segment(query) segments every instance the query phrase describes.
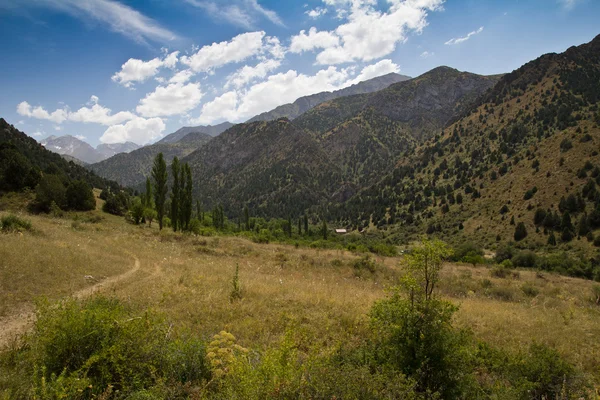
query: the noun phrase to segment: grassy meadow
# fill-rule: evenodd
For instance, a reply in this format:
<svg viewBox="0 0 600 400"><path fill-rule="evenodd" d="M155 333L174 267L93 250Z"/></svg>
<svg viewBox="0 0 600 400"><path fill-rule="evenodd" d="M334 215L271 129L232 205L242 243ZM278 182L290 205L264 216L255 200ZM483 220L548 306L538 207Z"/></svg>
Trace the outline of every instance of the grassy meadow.
<svg viewBox="0 0 600 400"><path fill-rule="evenodd" d="M404 257L362 256L343 250L323 250L276 244L259 244L240 237L224 236L204 237L158 229L128 224L122 218L96 211L85 213L67 213L61 217L27 215L4 200L0 217L8 215L7 209L32 222L32 231L0 233L0 345L8 349L18 347L14 339L31 328L31 323L14 324L33 316L34 305L41 297L55 301L71 296L86 297L97 291L109 297L115 297L136 310L152 310L164 316L172 332L188 332L207 340L221 331L230 332L244 348L260 353L278 347L289 328L294 330L300 350L332 351L341 344L358 343L368 337L370 309L376 301L384 298L391 287L397 285L404 269ZM598 387L600 382L600 307L593 296L594 282L528 270L514 270L501 274L489 266L446 263L438 287L442 297L459 306L454 325L470 330L475 338L507 351L525 351L533 342L546 344L554 348ZM240 301L230 301L235 266L239 266ZM0 399L4 389L0 380Z"/></svg>

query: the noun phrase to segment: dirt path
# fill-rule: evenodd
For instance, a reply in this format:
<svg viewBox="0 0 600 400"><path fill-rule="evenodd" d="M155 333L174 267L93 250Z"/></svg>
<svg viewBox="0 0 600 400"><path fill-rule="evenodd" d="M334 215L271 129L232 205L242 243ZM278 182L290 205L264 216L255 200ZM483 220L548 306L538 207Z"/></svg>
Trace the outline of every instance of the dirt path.
<svg viewBox="0 0 600 400"><path fill-rule="evenodd" d="M32 304L28 304L23 306L19 312L0 319L0 349L8 345L17 339L21 335L33 326L35 319L35 310ZM119 275L113 276L95 284L77 291L71 296L77 299L84 299L106 288L128 279L134 275L140 268L140 262L138 258L133 256L135 261L133 268Z"/></svg>

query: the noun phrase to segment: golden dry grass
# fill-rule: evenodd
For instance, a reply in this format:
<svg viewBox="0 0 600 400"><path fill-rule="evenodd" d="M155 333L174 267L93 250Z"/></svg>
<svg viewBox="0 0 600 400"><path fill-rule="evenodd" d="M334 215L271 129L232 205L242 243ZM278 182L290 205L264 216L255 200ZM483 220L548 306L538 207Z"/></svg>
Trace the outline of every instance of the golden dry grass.
<svg viewBox="0 0 600 400"><path fill-rule="evenodd" d="M0 315L6 316L30 305L39 295L59 299L94 283L83 279L84 274L99 277L119 275L133 267L134 256L140 260L140 270L103 290L137 307L154 309L164 313L175 329L188 329L207 338L223 329L233 333L244 347L264 349L278 342L285 329L292 324L306 339L306 343L329 347L339 342L359 339L368 327L367 314L375 301L385 296L385 289L395 283L401 271L402 258L377 258L378 272L357 277L352 263L359 257L348 252L297 248L275 244L258 244L236 237L196 237L126 224L122 218L104 215L105 219L97 224L83 223L75 230L70 219L54 219L42 216L27 216L33 223L36 233L0 235ZM456 318L458 325L470 328L476 337L501 347L515 350L526 347L534 340L556 346L562 354L600 382L600 308L591 299L592 282L548 274L540 277L531 271L520 271L518 277L497 278L491 276L489 268L450 264L445 266L439 288L443 295L461 306ZM243 298L232 303L229 298L235 265L239 264ZM533 297L528 296L521 288L526 282L539 292Z"/></svg>

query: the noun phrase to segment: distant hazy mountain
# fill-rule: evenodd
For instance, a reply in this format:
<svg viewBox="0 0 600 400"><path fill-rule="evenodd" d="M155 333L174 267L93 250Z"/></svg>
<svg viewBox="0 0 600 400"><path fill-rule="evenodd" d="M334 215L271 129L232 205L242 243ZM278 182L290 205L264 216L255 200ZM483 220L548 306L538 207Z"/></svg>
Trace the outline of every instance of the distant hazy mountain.
<svg viewBox="0 0 600 400"><path fill-rule="evenodd" d="M68 135L57 137L53 135L39 142L46 148L51 151L64 156L68 156L67 160L72 161L71 158L79 160L85 164L91 164L99 162L120 153L127 153L137 149L141 146L131 142L111 144L101 144L95 149L87 143L75 137Z"/></svg>
<svg viewBox="0 0 600 400"><path fill-rule="evenodd" d="M183 138L189 134L195 132L199 132L207 134L213 137L217 136L234 125L229 122L224 122L214 126L209 125L207 126L185 127L181 128L175 132L168 135L156 143L174 143L178 142Z"/></svg>
<svg viewBox="0 0 600 400"><path fill-rule="evenodd" d="M124 142L126 143L102 144L101 144L96 147L96 150L102 155L104 159L109 158L117 154L122 153L128 153L132 151L136 150L140 148L140 146L132 142Z"/></svg>
<svg viewBox="0 0 600 400"><path fill-rule="evenodd" d="M343 89L331 92L323 92L312 95L299 98L293 103L285 104L278 107L268 112L263 113L252 118L246 122L265 121L269 121L284 118L293 119L297 117L323 102L342 97L375 92L383 89L393 84L411 79L410 77L393 73L367 80Z"/></svg>
<svg viewBox="0 0 600 400"><path fill-rule="evenodd" d="M92 146L85 142L70 135L62 136L61 137L51 136L41 141L41 144L47 149L58 154L71 156L80 160L86 163L94 163L102 160L102 155L95 150Z"/></svg>

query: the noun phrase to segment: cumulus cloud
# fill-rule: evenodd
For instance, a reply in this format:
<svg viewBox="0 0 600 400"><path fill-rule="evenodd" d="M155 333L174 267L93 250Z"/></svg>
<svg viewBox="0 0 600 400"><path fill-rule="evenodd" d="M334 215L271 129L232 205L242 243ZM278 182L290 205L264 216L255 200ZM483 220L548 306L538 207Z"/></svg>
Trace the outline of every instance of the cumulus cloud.
<svg viewBox="0 0 600 400"><path fill-rule="evenodd" d="M267 59L254 66L250 66L246 65L229 76L225 85L225 90L231 87L240 88L257 79L263 79L271 72L280 67L282 61L275 59Z"/></svg>
<svg viewBox="0 0 600 400"><path fill-rule="evenodd" d="M332 67L318 71L315 75L305 75L293 70L269 76L266 81L255 84L246 90L236 91L230 91L216 98L212 101L204 104L199 117L190 121L193 123L210 124L224 120L240 121L283 104L295 101L297 98L319 92L336 90L342 87L347 83L349 76L349 70Z"/></svg>
<svg viewBox="0 0 600 400"><path fill-rule="evenodd" d="M96 123L108 126L121 123L136 118L135 114L128 111L122 111L112 115L111 109L102 106L97 102L99 101L98 97L93 95L88 103L88 104L94 104L90 107L82 107L75 112L68 113L68 119L75 122Z"/></svg>
<svg viewBox="0 0 600 400"><path fill-rule="evenodd" d="M327 13L327 9L322 7L317 7L317 8L306 11L305 14L306 14L311 18L316 19L322 16Z"/></svg>
<svg viewBox="0 0 600 400"><path fill-rule="evenodd" d="M471 37L480 33L484 30L483 26L478 29L467 34L466 36L457 38L453 38L444 43L446 44L444 45L456 45L464 42L470 39Z"/></svg>
<svg viewBox="0 0 600 400"><path fill-rule="evenodd" d="M397 44L406 41L410 32L420 33L427 25L428 11L435 11L442 8L444 0L388 0L389 9L385 11L376 10L377 0L323 0L325 4L335 8L339 17L348 20L332 31L318 32L322 34L328 34L326 44L319 42L311 44L307 38L311 37L303 32L293 37L291 51L306 51L316 49L323 49L316 57L317 63L323 65L337 64L355 61L369 61L386 56L394 51ZM337 44L332 37L338 37Z"/></svg>
<svg viewBox="0 0 600 400"><path fill-rule="evenodd" d="M234 25L247 29L254 29L260 18L265 18L277 25L281 26L285 26L283 22L276 12L260 5L257 0L234 0L224 1L190 0L186 0L189 4L202 9L212 18L219 21L222 20Z"/></svg>
<svg viewBox="0 0 600 400"><path fill-rule="evenodd" d="M345 84L347 86L354 84L377 77L391 73L400 73L400 67L388 59L384 59L372 65L367 66L363 68L359 75Z"/></svg>
<svg viewBox="0 0 600 400"><path fill-rule="evenodd" d="M17 113L20 115L33 118L51 121L55 123L59 124L67 120L68 116L68 109L57 109L51 113L46 110L42 106L32 107L28 102L24 101L19 103L17 107Z"/></svg>
<svg viewBox="0 0 600 400"><path fill-rule="evenodd" d="M132 87L135 82L143 82L152 77L156 76L158 74L160 67L173 68L177 65L179 51L175 51L167 55L162 59L158 57L148 61L145 61L131 58L121 66L121 70L113 75L111 79L116 82L126 87Z"/></svg>
<svg viewBox="0 0 600 400"><path fill-rule="evenodd" d="M173 76L169 79L169 83L186 83L195 74L190 70L183 70L178 72ZM159 83L164 83L164 79L163 81Z"/></svg>
<svg viewBox="0 0 600 400"><path fill-rule="evenodd" d="M109 144L114 143L122 143L128 141L130 141L140 145L146 144L162 137L162 133L165 129L165 125L161 118L154 118L148 119L137 117L136 118L124 124L114 125L109 127L100 138L100 142Z"/></svg>
<svg viewBox="0 0 600 400"><path fill-rule="evenodd" d="M72 113L68 108L58 109L51 113L47 111L41 106L33 107L25 101L21 102L17 107L17 112L21 115L33 118L45 120L60 124L68 120L73 122L96 123L107 126L121 123L132 119L136 117L133 113L126 111L119 112L113 115L111 109L101 106L98 102L98 96L91 96L90 100L87 104L94 104L90 107L83 107ZM56 130L60 130L60 127L55 127Z"/></svg>
<svg viewBox="0 0 600 400"><path fill-rule="evenodd" d="M241 62L249 58L260 54L263 49L263 38L265 38L265 32L262 31L258 32L249 32L236 36L229 41L225 41L204 46L191 56L185 56L181 58L181 62L186 65L195 72L207 72L211 70L227 64Z"/></svg>
<svg viewBox="0 0 600 400"><path fill-rule="evenodd" d="M169 116L183 114L195 108L199 104L203 94L201 91L199 83L192 83L184 84L180 82L178 83L171 83L166 86L159 86L152 92L148 94L142 99L136 109L139 114L145 117Z"/></svg>
<svg viewBox="0 0 600 400"><path fill-rule="evenodd" d="M20 7L38 7L51 8L71 15L76 18L89 19L97 21L103 24L113 31L123 35L138 42L144 43L148 40L163 42L170 41L176 39L177 35L162 26L155 21L129 6L125 5L120 2L112 0L40 0L34 1L12 0L3 1L13 8Z"/></svg>
<svg viewBox="0 0 600 400"><path fill-rule="evenodd" d="M330 32L324 31L319 32L314 26L309 29L308 35L304 29L299 34L292 37L291 44L289 50L293 53L300 53L317 49L324 49L339 46L340 40L338 36Z"/></svg>
<svg viewBox="0 0 600 400"><path fill-rule="evenodd" d="M427 58L431 57L435 55L435 53L426 51L422 52L424 53L421 53L420 57L423 58Z"/></svg>
<svg viewBox="0 0 600 400"><path fill-rule="evenodd" d="M85 141L87 139L86 136L82 135L75 135L74 137L82 141Z"/></svg>

